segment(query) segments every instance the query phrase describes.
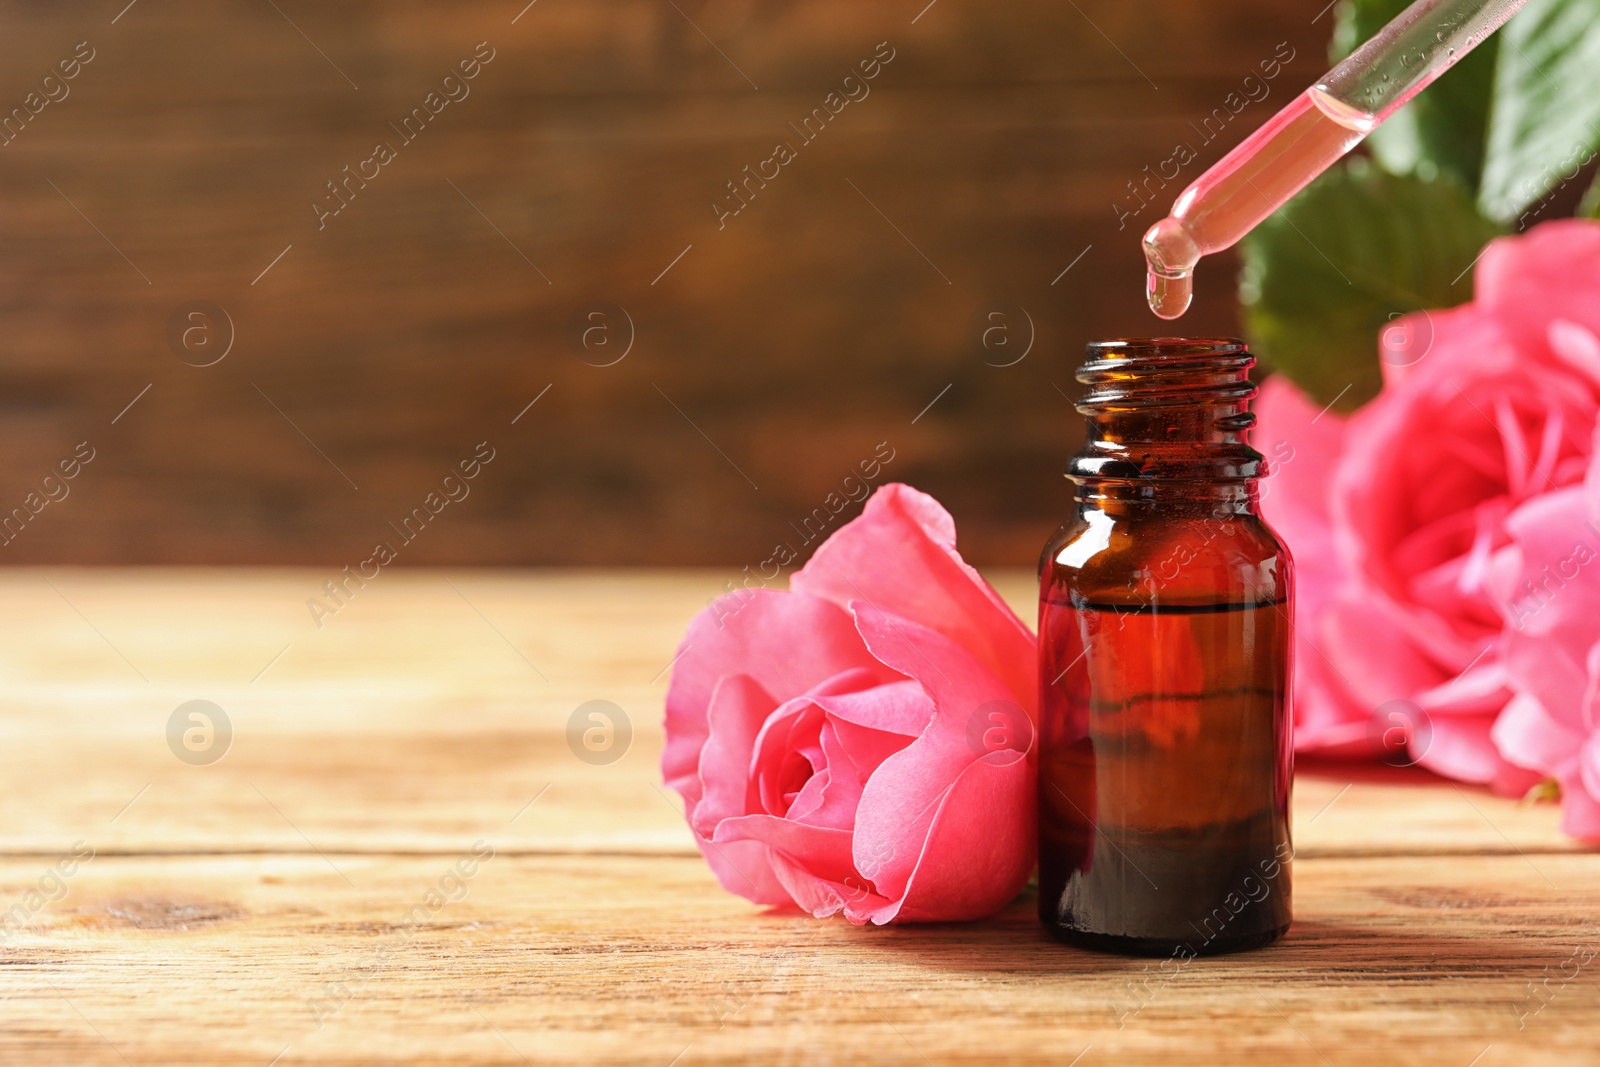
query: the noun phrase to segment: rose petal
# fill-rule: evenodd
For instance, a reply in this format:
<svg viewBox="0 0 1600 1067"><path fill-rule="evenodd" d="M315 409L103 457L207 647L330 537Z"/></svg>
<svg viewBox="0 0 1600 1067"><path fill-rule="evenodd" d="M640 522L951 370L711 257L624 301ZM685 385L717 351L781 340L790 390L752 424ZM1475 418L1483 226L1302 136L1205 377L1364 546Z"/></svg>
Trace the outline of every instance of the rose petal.
<svg viewBox="0 0 1600 1067"><path fill-rule="evenodd" d="M1600 333L1600 302L1593 297L1600 289L1600 227L1590 220L1562 219L1541 223L1520 236L1493 240L1481 257L1475 271L1475 300L1510 325L1520 344L1528 350L1537 352L1545 338L1545 326L1553 318L1565 318Z"/></svg>
<svg viewBox="0 0 1600 1067"><path fill-rule="evenodd" d="M1515 351L1493 319L1471 308L1428 313L1435 334L1431 350L1404 373L1385 365L1386 389L1351 421L1345 452L1332 486L1332 513L1342 557L1367 594L1386 605L1414 645L1445 672L1464 669L1493 635L1498 623L1486 594L1471 588L1418 587L1418 578L1471 551L1481 529L1473 516L1482 503L1505 493L1512 474L1507 464L1514 459L1519 471L1533 462L1503 443L1495 418L1496 399L1518 393L1517 411L1534 418L1544 407L1526 383ZM1451 450L1491 444L1491 470L1480 470ZM1496 547L1497 527L1490 525L1484 553ZM1459 565L1447 575L1458 580L1466 571Z"/></svg>
<svg viewBox="0 0 1600 1067"><path fill-rule="evenodd" d="M926 729L910 746L886 759L866 784L858 810L854 851L857 868L882 896L894 900L903 897L912 874L917 870L931 826L963 772L985 754L969 737L969 720L988 703L1009 700L1010 690L986 666L942 634L858 602L852 605L860 632L873 653L891 667L919 681L937 708ZM1021 804L962 809L960 826L987 822L987 832L1014 853L1020 846L1012 835L1015 825L1032 817L1032 759L1010 760L1005 751L985 755L990 767L1012 767L1005 774L1020 776L1029 799ZM1024 856L1007 853L999 863L991 853L977 876L1005 880L1020 862L1030 866L1033 849L1031 830ZM983 772L967 788L983 788L975 797L999 798L1002 794ZM941 852L934 861L947 860L949 855Z"/></svg>
<svg viewBox="0 0 1600 1067"><path fill-rule="evenodd" d="M726 820L719 824L713 839L716 844L744 841L760 841L819 876L842 881L856 872L851 853L851 831L810 825L771 815L749 815Z"/></svg>
<svg viewBox="0 0 1600 1067"><path fill-rule="evenodd" d="M1513 764L1552 776L1558 776L1575 766L1576 757L1586 735L1548 714L1541 703L1531 694L1519 693L1510 700L1492 728L1491 737L1503 757Z"/></svg>
<svg viewBox="0 0 1600 1067"><path fill-rule="evenodd" d="M776 906L791 903L791 898L769 863L770 850L764 843L753 841L738 841L718 844L696 833L695 843L720 883L725 889L760 905Z"/></svg>
<svg viewBox="0 0 1600 1067"><path fill-rule="evenodd" d="M934 498L897 482L879 488L869 499L861 515L835 532L791 580L791 588L845 605L860 599L943 634L973 655L1011 688L1011 698L1027 709L1037 700L1035 643L1032 634L991 587L957 554L954 523Z"/></svg>
<svg viewBox="0 0 1600 1067"><path fill-rule="evenodd" d="M794 821L825 826L830 824L814 817L816 812L825 804L832 778L831 770L826 766L824 760L824 765L820 766L794 797L783 817ZM819 734L818 749L822 747Z"/></svg>
<svg viewBox="0 0 1600 1067"><path fill-rule="evenodd" d="M686 805L686 814L693 829L701 835L710 836L719 820L749 813L749 768L755 740L768 717L777 708L777 701L751 676L740 674L724 676L713 692L707 713L708 737L701 751L697 773L702 787L702 795L698 804Z"/></svg>
<svg viewBox="0 0 1600 1067"><path fill-rule="evenodd" d="M1435 687L1417 693L1414 699L1416 704L1425 711L1434 714L1493 714L1503 709L1511 696L1505 669L1492 648L1486 650L1475 666Z"/></svg>
<svg viewBox="0 0 1600 1067"><path fill-rule="evenodd" d="M1404 316L1400 322L1409 326L1413 335L1427 337L1427 347L1420 359L1382 360L1381 369L1387 394L1399 387L1417 383L1428 385L1445 380L1453 363L1466 362L1482 366L1515 366L1515 350L1500 321L1470 304L1454 308L1430 309ZM1370 405L1357 415L1358 422L1372 417Z"/></svg>
<svg viewBox="0 0 1600 1067"><path fill-rule="evenodd" d="M1254 407L1259 422L1251 440L1268 459L1268 473L1260 485L1260 512L1289 548L1294 560L1296 614L1304 621L1294 633L1296 673L1292 683L1296 750L1306 751L1342 747L1350 743L1348 724L1359 720L1353 739L1365 745L1365 715L1345 698L1309 635L1348 575L1338 552L1329 515L1328 490L1343 444L1346 420L1335 412L1322 410L1279 374L1265 381Z"/></svg>
<svg viewBox="0 0 1600 1067"><path fill-rule="evenodd" d="M1587 656L1587 666L1590 683L1584 699L1582 720L1587 730L1587 736L1565 773L1559 776L1563 794L1563 831L1575 837L1587 840L1600 839L1600 642L1596 642Z"/></svg>
<svg viewBox="0 0 1600 1067"><path fill-rule="evenodd" d="M1592 798L1600 798L1600 735L1591 734L1583 743L1571 765L1575 772L1569 771L1564 777L1578 787L1580 791Z"/></svg>
<svg viewBox="0 0 1600 1067"><path fill-rule="evenodd" d="M846 904L846 916L860 916L874 923L966 921L990 916L1005 907L1022 889L1035 863L1036 843L1034 777L1026 754L1012 750L998 750L969 765L943 795L901 897L876 909ZM1015 813L1013 818L997 818L997 813Z"/></svg>
<svg viewBox="0 0 1600 1067"><path fill-rule="evenodd" d="M818 739L826 714L808 697L799 697L785 703L772 713L763 724L754 744L748 772L752 813L786 816L796 795L814 774L817 762L805 758L803 747Z"/></svg>
<svg viewBox="0 0 1600 1067"><path fill-rule="evenodd" d="M1600 791L1592 792L1588 790L1581 775L1575 772L1560 781L1562 792L1562 815L1561 828L1563 832L1573 837L1589 841L1600 840Z"/></svg>
<svg viewBox="0 0 1600 1067"><path fill-rule="evenodd" d="M1496 794L1503 797L1523 798L1546 777L1542 773L1521 768L1504 761L1497 776L1488 783L1491 790Z"/></svg>
<svg viewBox="0 0 1600 1067"><path fill-rule="evenodd" d="M1448 675L1412 642L1406 630L1391 617L1387 603L1353 583L1330 604L1314 643L1357 702L1368 713L1390 700L1409 699L1447 679Z"/></svg>
<svg viewBox="0 0 1600 1067"><path fill-rule="evenodd" d="M1590 493L1581 485L1545 493L1526 502L1508 516L1505 527L1521 552L1522 569L1510 586L1493 589L1506 623L1535 637L1548 637L1573 621L1573 616L1594 617L1585 607L1600 600L1600 527L1589 518Z"/></svg>
<svg viewBox="0 0 1600 1067"><path fill-rule="evenodd" d="M774 855L772 863L777 876L799 906L819 918L825 918L851 905L872 910L885 906L888 902L870 890L859 877L852 876L840 882L820 878L779 855ZM866 920L853 915L847 909L846 916L854 925L863 925Z"/></svg>
<svg viewBox="0 0 1600 1067"><path fill-rule="evenodd" d="M820 598L773 590L753 590L721 598L692 620L680 649L666 697L666 739L661 766L665 783L682 795L689 811L700 801L699 754L710 734L706 715L716 684L726 674L746 674L770 694L782 699L812 689L817 684L852 667L864 668L875 682L899 680L867 652L847 611Z"/></svg>
<svg viewBox="0 0 1600 1067"><path fill-rule="evenodd" d="M1589 516L1588 490L1574 487L1535 497L1511 514L1507 524L1516 546L1498 555L1490 574L1495 597L1507 622L1501 641L1503 660L1513 685L1536 698L1549 717L1577 730L1582 722L1579 712L1590 678L1584 660L1600 635L1600 537Z"/></svg>
<svg viewBox="0 0 1600 1067"><path fill-rule="evenodd" d="M820 919L836 913L844 903L842 897L831 885L830 873L842 885L860 885L849 856L851 834L847 831L811 826L771 816L755 815L726 821L718 827L719 840L713 847L721 849L746 848L760 849L773 878L781 888L783 898L779 903L793 903Z"/></svg>
<svg viewBox="0 0 1600 1067"><path fill-rule="evenodd" d="M831 696L818 696L815 701L833 717L874 730L914 737L922 732L934 712L934 705L920 684L912 679Z"/></svg>
<svg viewBox="0 0 1600 1067"><path fill-rule="evenodd" d="M1427 741L1412 752L1417 764L1444 776L1466 782L1491 784L1501 779L1511 766L1502 757L1490 737L1490 731L1495 720L1495 715L1440 715L1432 717Z"/></svg>
<svg viewBox="0 0 1600 1067"><path fill-rule="evenodd" d="M866 781L888 757L906 748L925 727L935 711L932 701L915 681L909 681L874 687L861 693L818 697L817 702L829 715L821 734L830 773L827 809L811 821L848 828L854 825L856 805ZM835 806L848 802L849 808L845 821L832 821L846 815ZM878 723L878 727L863 724Z"/></svg>
<svg viewBox="0 0 1600 1067"><path fill-rule="evenodd" d="M1294 719L1294 747L1297 752L1314 752L1337 757L1367 757L1372 753L1368 736L1369 711L1351 699L1344 685L1322 654L1297 635L1295 653L1292 696Z"/></svg>
<svg viewBox="0 0 1600 1067"><path fill-rule="evenodd" d="M1580 324L1566 319L1555 319L1548 325L1547 334L1550 347L1556 356L1594 382L1600 383L1600 340L1594 332Z"/></svg>
<svg viewBox="0 0 1600 1067"><path fill-rule="evenodd" d="M1590 520L1600 522L1600 423L1597 423L1592 437L1590 461L1583 484L1588 498L1588 513Z"/></svg>
<svg viewBox="0 0 1600 1067"><path fill-rule="evenodd" d="M799 797L787 817L813 825L852 832L862 789L873 768L863 769L857 765L838 737L835 721L829 720L823 726L820 737L826 760L826 768L812 780L816 785L816 802L801 805ZM896 735L880 735L899 741L902 748L906 741ZM806 792L810 794L812 783L808 783Z"/></svg>
<svg viewBox="0 0 1600 1067"><path fill-rule="evenodd" d="M1268 472L1259 485L1262 514L1298 555L1298 569L1313 568L1327 560L1334 543L1328 521L1328 489L1343 448L1347 420L1335 412L1319 407L1284 377L1276 374L1264 383L1253 406L1258 421L1250 440L1268 458ZM1305 593L1303 575L1298 575L1301 595Z"/></svg>

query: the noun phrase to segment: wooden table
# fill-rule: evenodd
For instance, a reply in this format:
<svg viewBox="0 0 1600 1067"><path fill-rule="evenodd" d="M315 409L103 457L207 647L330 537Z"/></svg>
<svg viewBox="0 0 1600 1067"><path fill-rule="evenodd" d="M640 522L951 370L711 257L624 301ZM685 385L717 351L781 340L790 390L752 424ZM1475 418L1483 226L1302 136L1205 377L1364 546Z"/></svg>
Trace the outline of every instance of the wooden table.
<svg viewBox="0 0 1600 1067"><path fill-rule="evenodd" d="M1409 772L1333 766L1303 768L1296 787L1296 926L1283 944L1251 954L1193 961L1174 973L1140 961L1070 951L1044 938L1024 898L987 923L944 927L866 929L764 912L722 891L695 852L673 796L659 788L660 712L666 669L685 621L732 573L385 571L317 629L305 604L332 575L316 571L4 571L0 906L8 909L0 957L0 1063L373 1063L902 1063L949 1062L1503 1065L1593 1063L1600 1057L1599 860L1560 837L1554 807L1522 805ZM571 711L593 698L620 704L635 730L627 755L604 767L579 761L565 741ZM168 718L189 700L212 700L233 724L227 755L206 766L180 761L167 743ZM1031 597L1027 575L1004 574L998 584L1020 606Z"/></svg>

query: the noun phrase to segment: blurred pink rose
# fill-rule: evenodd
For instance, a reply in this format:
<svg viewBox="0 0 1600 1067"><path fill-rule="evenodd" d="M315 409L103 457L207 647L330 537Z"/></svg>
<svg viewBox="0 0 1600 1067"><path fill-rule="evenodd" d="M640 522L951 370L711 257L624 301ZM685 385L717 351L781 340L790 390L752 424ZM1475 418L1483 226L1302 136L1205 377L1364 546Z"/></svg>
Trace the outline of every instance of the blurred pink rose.
<svg viewBox="0 0 1600 1067"><path fill-rule="evenodd" d="M1346 570L1338 555L1328 507L1328 492L1343 445L1347 422L1330 411L1321 411L1283 378L1275 375L1264 384L1254 407L1259 422L1251 440L1267 457L1269 474L1260 487L1263 514L1291 547L1295 565L1296 637L1292 699L1295 748L1347 754L1367 753L1367 716L1355 708L1338 683L1337 669L1310 638L1345 578Z"/></svg>
<svg viewBox="0 0 1600 1067"><path fill-rule="evenodd" d="M1389 326L1382 338L1383 392L1348 420L1319 412L1286 383L1271 380L1263 391L1258 446L1285 450L1267 484L1263 509L1294 550L1300 569L1301 628L1298 654L1297 738L1302 748L1360 749L1373 724L1419 725L1410 740L1414 760L1444 775L1515 793L1530 786L1538 775L1501 754L1490 731L1515 692L1501 649L1506 620L1489 580L1491 560L1512 541L1507 520L1518 508L1581 482L1589 463L1600 393L1600 224L1567 219L1491 243L1478 263L1474 300L1454 309L1415 313Z"/></svg>
<svg viewBox="0 0 1600 1067"><path fill-rule="evenodd" d="M1577 837L1600 839L1600 456L1590 467L1586 484L1545 494L1519 507L1507 521L1513 544L1495 555L1490 574L1507 624L1501 640L1501 654L1515 695L1493 728L1493 739L1509 761L1557 779L1563 793L1563 830Z"/></svg>
<svg viewBox="0 0 1600 1067"><path fill-rule="evenodd" d="M667 697L663 777L682 797L698 846L724 887L762 905L796 905L820 918L841 911L854 924L975 919L997 912L1019 893L1035 863L1034 763L1035 641L1027 628L956 551L953 521L932 497L893 483L870 497L861 516L834 533L791 580L791 591L745 590L721 599L696 616L684 638Z"/></svg>

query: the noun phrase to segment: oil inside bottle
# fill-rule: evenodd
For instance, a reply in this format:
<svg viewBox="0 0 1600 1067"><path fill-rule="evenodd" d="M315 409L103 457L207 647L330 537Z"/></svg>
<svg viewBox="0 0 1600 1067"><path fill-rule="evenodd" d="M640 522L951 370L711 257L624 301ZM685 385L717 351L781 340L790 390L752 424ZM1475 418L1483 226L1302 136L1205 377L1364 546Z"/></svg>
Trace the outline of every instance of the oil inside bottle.
<svg viewBox="0 0 1600 1067"><path fill-rule="evenodd" d="M1042 685L1040 771L1040 914L1045 926L1062 939L1099 949L1136 954L1206 954L1255 947L1277 938L1290 925L1288 782L1276 780L1287 773L1286 677L1287 606L1282 599L1246 599L1212 603L1162 603L1158 598L1121 604L1088 602L1064 589L1046 588L1041 610Z"/></svg>

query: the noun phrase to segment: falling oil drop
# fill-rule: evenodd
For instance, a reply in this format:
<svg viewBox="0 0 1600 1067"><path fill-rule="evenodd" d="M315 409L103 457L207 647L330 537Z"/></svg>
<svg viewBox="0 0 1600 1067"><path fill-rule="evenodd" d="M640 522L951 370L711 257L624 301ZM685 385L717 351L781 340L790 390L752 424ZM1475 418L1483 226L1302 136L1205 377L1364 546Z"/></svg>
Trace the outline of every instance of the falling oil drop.
<svg viewBox="0 0 1600 1067"><path fill-rule="evenodd" d="M1201 250L1182 221L1170 216L1157 222L1144 235L1143 246L1147 268L1147 301L1152 313L1165 320L1177 319L1188 310L1192 297L1192 272L1201 255Z"/></svg>
<svg viewBox="0 0 1600 1067"><path fill-rule="evenodd" d="M1173 320L1181 317L1187 310L1192 300L1192 272L1186 271L1176 275L1165 275L1152 270L1147 270L1147 298L1150 309L1156 316L1164 320Z"/></svg>

